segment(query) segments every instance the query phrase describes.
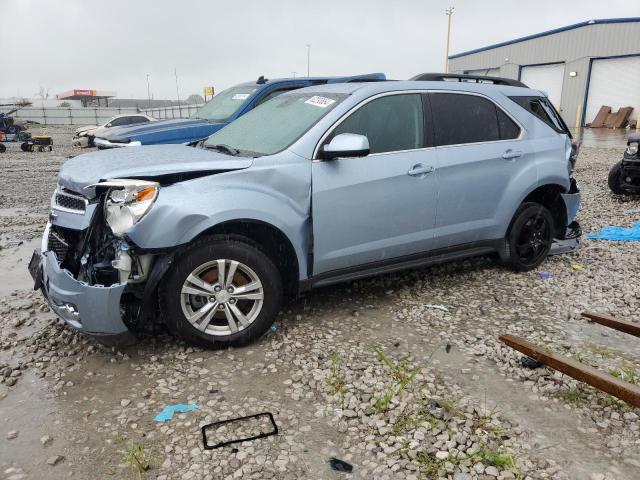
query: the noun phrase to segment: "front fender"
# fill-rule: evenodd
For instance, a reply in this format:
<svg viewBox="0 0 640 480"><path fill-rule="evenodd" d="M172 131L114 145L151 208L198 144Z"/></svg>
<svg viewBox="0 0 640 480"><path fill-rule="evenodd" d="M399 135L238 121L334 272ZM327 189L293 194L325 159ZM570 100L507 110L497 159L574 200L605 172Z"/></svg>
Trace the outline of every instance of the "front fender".
<svg viewBox="0 0 640 480"><path fill-rule="evenodd" d="M161 189L156 206L126 235L139 247L145 249L168 249L187 244L202 233L224 222L243 220L263 222L278 229L289 239L298 259L300 276L305 276L307 271L308 233L310 226L310 173L307 181L302 181L304 169L309 165L305 162L297 165L284 165L277 169L251 169L212 176L176 184ZM291 177L297 177L294 183Z"/></svg>

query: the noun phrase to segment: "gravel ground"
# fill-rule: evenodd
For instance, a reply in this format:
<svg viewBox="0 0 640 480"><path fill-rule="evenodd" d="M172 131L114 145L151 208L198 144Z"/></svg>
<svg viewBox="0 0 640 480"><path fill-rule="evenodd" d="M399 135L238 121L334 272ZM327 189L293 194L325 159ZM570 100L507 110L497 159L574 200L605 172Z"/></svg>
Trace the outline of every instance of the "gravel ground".
<svg viewBox="0 0 640 480"><path fill-rule="evenodd" d="M73 333L50 313L39 294L32 292L26 264L43 227L58 168L70 156L79 153L70 147L70 128L50 128L56 148L50 153L23 153L12 143L0 161L0 479L79 478L137 478L136 465L147 467L141 478L170 479L347 479L638 479L640 470L640 410L546 368L523 368L520 354L502 345L496 337L508 332L640 384L640 341L581 319L578 313L586 308L636 322L640 321L638 244L585 240L577 253L549 258L540 269L554 276L545 280L534 272L515 274L484 258L379 277L315 291L289 305L271 331L251 347L211 352L188 347L162 332L147 335L138 345L119 351ZM606 187L606 171L621 155L622 141L617 148L584 147L576 170L584 197L579 219L586 233L607 225L629 225L640 217L639 199L614 197ZM278 435L205 451L200 428L213 421L271 411L279 428ZM212 441L264 431L267 426L257 423L212 430ZM154 417L165 405L198 403L199 410L177 414L167 422L155 422ZM328 466L331 456L352 464L352 473L337 473Z"/></svg>

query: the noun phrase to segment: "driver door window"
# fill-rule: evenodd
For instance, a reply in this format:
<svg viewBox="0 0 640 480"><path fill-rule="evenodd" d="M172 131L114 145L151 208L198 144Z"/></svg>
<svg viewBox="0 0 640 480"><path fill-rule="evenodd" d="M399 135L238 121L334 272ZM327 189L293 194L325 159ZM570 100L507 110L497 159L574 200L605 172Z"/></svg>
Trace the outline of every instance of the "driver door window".
<svg viewBox="0 0 640 480"><path fill-rule="evenodd" d="M404 94L387 96L370 101L353 113L344 121L335 128L327 143L336 135L344 133L351 133L365 135L369 141L371 154L409 150L423 148L425 144L424 134L425 130L424 125L423 102L420 94Z"/></svg>

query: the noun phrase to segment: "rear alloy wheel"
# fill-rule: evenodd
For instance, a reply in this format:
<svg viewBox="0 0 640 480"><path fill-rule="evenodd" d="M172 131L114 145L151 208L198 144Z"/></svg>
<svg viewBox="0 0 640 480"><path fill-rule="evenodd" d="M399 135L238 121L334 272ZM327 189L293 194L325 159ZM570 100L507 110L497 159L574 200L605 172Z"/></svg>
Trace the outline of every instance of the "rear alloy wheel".
<svg viewBox="0 0 640 480"><path fill-rule="evenodd" d="M506 264L516 271L527 271L538 267L546 258L551 248L555 234L554 229L554 220L549 210L544 205L528 202L521 205L515 214L506 239L507 246Z"/></svg>
<svg viewBox="0 0 640 480"><path fill-rule="evenodd" d="M191 343L210 348L215 347L244 345L257 338L269 328L278 313L282 297L282 290L279 272L271 260L262 252L251 244L236 240L225 239L200 242L178 258L160 293L163 312L170 329Z"/></svg>

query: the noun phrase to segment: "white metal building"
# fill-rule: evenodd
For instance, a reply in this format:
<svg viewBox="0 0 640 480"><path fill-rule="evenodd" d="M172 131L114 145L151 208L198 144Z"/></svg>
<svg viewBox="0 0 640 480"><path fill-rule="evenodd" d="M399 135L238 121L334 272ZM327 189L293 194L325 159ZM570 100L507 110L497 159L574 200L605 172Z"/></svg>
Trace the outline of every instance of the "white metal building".
<svg viewBox="0 0 640 480"><path fill-rule="evenodd" d="M640 17L591 20L481 48L449 56L449 71L455 73L466 73L519 79L530 87L545 91L569 126L583 125L592 121L602 105L610 106L614 112L621 107L634 107L631 119L636 120L640 112Z"/></svg>

